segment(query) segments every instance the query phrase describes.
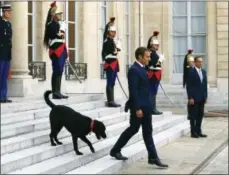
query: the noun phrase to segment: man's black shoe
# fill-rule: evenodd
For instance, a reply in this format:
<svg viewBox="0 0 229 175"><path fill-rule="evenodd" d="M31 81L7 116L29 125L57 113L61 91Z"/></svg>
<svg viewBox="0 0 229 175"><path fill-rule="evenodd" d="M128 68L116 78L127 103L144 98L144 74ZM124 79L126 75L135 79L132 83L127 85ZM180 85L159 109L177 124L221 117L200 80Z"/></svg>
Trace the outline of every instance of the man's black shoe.
<svg viewBox="0 0 229 175"><path fill-rule="evenodd" d="M198 136L204 138L208 136L204 134L198 134Z"/></svg>
<svg viewBox="0 0 229 175"><path fill-rule="evenodd" d="M62 96L58 93L53 93L53 99L62 99Z"/></svg>
<svg viewBox="0 0 229 175"><path fill-rule="evenodd" d="M123 156L120 152L118 153L112 153L111 151L110 156L116 158L118 160L127 160L128 158Z"/></svg>
<svg viewBox="0 0 229 175"><path fill-rule="evenodd" d="M12 103L12 100L11 100L5 99L7 100L0 100L0 103Z"/></svg>
<svg viewBox="0 0 229 175"><path fill-rule="evenodd" d="M163 113L156 110L154 110L152 114L153 115L162 115Z"/></svg>
<svg viewBox="0 0 229 175"><path fill-rule="evenodd" d="M190 137L195 138L199 138L199 136L195 133L194 133L190 135L192 136Z"/></svg>
<svg viewBox="0 0 229 175"><path fill-rule="evenodd" d="M166 164L164 164L159 160L161 159L156 158L158 159L153 159L149 158L148 160L148 164L155 165L162 168L167 168L170 167Z"/></svg>

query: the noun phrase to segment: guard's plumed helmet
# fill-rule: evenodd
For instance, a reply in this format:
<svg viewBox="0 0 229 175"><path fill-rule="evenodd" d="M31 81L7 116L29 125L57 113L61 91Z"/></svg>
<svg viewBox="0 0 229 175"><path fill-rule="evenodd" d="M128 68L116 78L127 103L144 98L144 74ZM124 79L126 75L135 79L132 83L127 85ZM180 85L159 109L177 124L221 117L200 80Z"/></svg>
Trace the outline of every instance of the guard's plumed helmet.
<svg viewBox="0 0 229 175"><path fill-rule="evenodd" d="M150 45L154 44L157 45L159 44L158 38L159 32L158 31L154 31L153 34L153 36L151 38Z"/></svg>

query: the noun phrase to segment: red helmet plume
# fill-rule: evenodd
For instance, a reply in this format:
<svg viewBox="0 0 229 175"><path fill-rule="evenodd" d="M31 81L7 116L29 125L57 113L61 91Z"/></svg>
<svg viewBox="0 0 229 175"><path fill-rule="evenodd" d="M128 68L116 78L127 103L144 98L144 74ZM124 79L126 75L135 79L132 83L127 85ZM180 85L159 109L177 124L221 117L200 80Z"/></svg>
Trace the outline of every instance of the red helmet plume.
<svg viewBox="0 0 229 175"><path fill-rule="evenodd" d="M153 34L153 36L158 36L159 35L159 31L154 31Z"/></svg>

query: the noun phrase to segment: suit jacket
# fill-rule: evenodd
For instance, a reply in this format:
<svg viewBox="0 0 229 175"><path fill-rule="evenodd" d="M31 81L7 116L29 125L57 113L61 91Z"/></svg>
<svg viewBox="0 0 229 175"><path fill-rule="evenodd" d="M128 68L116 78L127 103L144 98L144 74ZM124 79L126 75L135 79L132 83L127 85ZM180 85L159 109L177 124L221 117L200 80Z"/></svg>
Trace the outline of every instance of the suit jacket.
<svg viewBox="0 0 229 175"><path fill-rule="evenodd" d="M128 82L129 96L128 105L132 114L133 111L134 113L138 110L140 109L142 110L144 114L151 114L153 110L152 107L153 107L152 102L152 96L149 90L149 82L146 69L145 68L140 66L136 61L131 67L128 72Z"/></svg>
<svg viewBox="0 0 229 175"><path fill-rule="evenodd" d="M208 94L207 85L207 78L206 71L203 69L202 68L203 81L201 82L199 75L196 69L197 68L191 68L193 69L189 69L187 81L187 87L188 99L194 99L195 102L199 102L206 101L207 99Z"/></svg>

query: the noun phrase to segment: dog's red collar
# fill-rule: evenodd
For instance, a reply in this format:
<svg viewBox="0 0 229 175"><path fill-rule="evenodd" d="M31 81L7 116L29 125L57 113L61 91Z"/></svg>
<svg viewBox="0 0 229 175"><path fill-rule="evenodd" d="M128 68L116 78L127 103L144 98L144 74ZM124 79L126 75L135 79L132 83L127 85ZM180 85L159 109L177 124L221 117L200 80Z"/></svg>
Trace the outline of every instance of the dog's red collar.
<svg viewBox="0 0 229 175"><path fill-rule="evenodd" d="M90 127L90 131L93 132L94 130L94 120L91 120Z"/></svg>

